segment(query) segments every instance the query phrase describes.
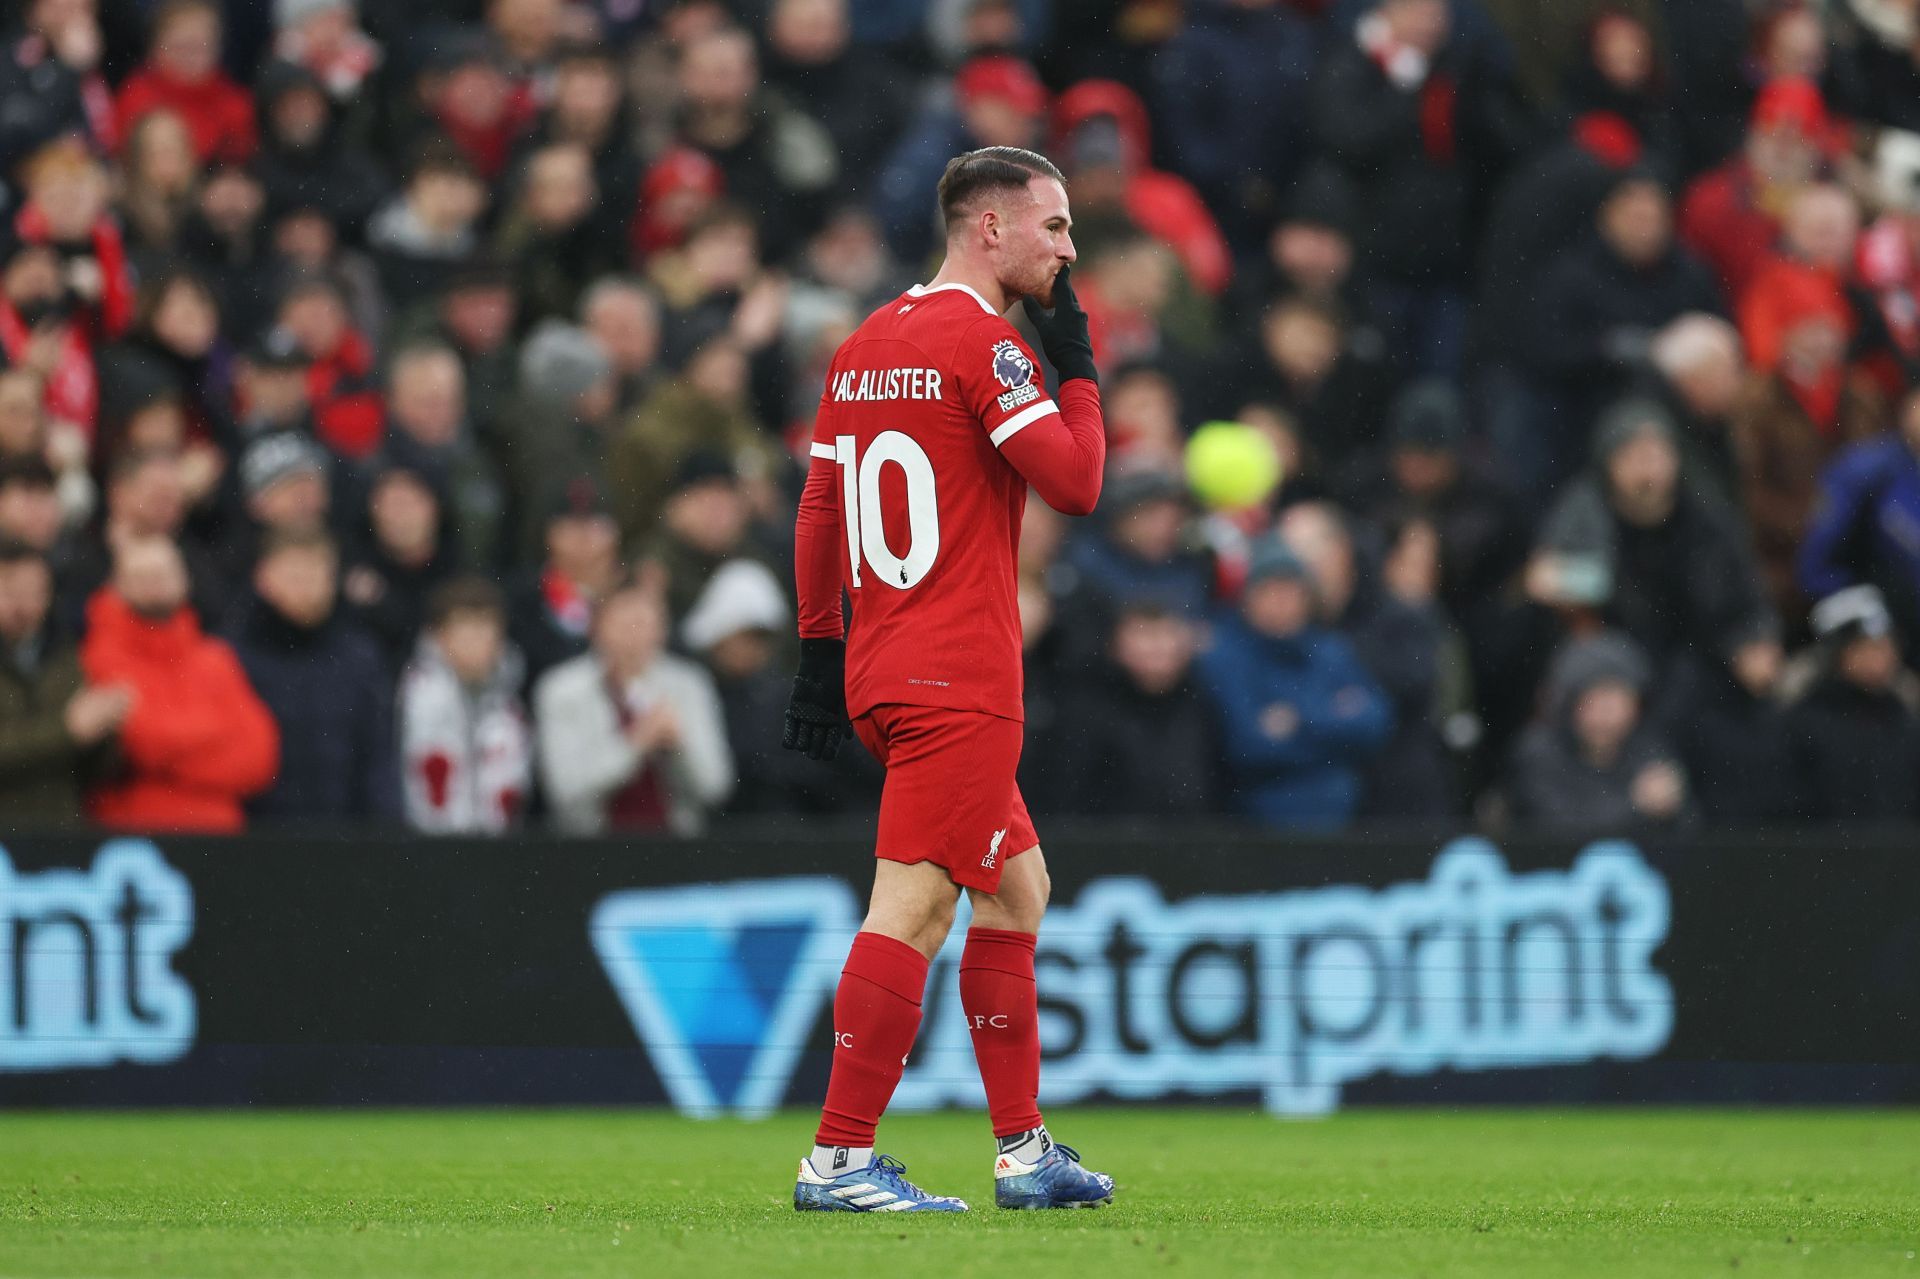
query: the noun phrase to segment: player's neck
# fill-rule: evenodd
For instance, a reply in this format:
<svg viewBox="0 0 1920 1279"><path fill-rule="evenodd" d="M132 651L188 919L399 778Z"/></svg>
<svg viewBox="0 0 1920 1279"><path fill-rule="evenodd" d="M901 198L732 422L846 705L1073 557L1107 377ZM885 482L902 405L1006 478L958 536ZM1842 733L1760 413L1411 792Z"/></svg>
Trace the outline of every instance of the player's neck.
<svg viewBox="0 0 1920 1279"><path fill-rule="evenodd" d="M926 286L928 290L951 284L961 285L973 291L998 314L1004 314L1013 302L990 269L963 261L950 254L936 275Z"/></svg>

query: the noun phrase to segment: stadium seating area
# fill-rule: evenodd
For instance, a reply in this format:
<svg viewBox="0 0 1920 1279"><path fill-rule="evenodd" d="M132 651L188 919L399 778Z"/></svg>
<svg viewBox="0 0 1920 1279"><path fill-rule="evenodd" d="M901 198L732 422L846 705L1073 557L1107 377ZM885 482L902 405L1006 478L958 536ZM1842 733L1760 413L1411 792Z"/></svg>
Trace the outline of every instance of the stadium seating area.
<svg viewBox="0 0 1920 1279"><path fill-rule="evenodd" d="M871 814L881 773L855 746L821 766L778 747L793 657L792 520L826 361L865 315L935 269L941 238L933 189L949 157L984 144L1040 148L1066 172L1112 448L1101 509L1075 522L1030 501L1021 559L1029 727L1020 783L1037 818L1242 819L1276 830L1429 823L1577 834L1626 828L1920 821L1920 42L1912 4L1461 0L288 0L14 0L0 42L0 805L8 823L218 831L402 824L427 832L697 832L731 819Z"/></svg>

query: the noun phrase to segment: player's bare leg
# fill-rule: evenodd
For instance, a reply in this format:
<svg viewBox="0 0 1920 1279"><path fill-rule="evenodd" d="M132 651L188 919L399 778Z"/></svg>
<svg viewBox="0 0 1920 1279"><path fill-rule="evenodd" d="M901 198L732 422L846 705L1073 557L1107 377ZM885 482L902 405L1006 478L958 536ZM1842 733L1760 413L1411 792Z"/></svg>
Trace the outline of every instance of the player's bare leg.
<svg viewBox="0 0 1920 1279"><path fill-rule="evenodd" d="M1050 881L1042 851L1036 846L1006 861L997 893L968 889L973 915L959 971L961 997L987 1098L996 1142L996 1201L1000 1206L1022 1208L1091 1206L1111 1200L1113 1179L1079 1167L1077 1153L1054 1144L1037 1105L1040 1063L1035 956L1037 934L1049 900Z"/></svg>
<svg viewBox="0 0 1920 1279"><path fill-rule="evenodd" d="M907 864L880 859L867 919L854 940L834 998L834 1053L827 1095L813 1153L801 1163L794 1204L801 1210L891 1211L965 1211L964 1201L928 1194L903 1178L904 1165L874 1152L876 1128L900 1079L918 1029L930 958L940 950L953 921L959 891L942 867L931 863Z"/></svg>

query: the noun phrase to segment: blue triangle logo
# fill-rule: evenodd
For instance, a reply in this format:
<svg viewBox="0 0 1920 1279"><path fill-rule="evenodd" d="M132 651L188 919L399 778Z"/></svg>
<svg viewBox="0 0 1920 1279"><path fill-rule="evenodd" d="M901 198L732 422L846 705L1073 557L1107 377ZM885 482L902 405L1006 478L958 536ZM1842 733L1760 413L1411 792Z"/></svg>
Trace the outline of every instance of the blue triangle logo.
<svg viewBox="0 0 1920 1279"><path fill-rule="evenodd" d="M674 1104L688 1114L763 1114L780 1105L812 1025L832 993L855 928L853 895L842 881L829 878L790 879L614 893L597 904L589 924L592 944Z"/></svg>

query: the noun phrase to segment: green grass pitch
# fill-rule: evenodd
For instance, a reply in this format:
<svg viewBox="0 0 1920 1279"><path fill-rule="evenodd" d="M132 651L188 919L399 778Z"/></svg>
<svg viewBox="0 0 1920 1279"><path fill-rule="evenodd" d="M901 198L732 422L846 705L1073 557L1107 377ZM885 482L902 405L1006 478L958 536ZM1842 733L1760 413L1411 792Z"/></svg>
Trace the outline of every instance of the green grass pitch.
<svg viewBox="0 0 1920 1279"><path fill-rule="evenodd" d="M1122 1184L1115 1206L1091 1211L1012 1214L992 1210L984 1117L955 1114L889 1119L881 1137L924 1186L971 1198L976 1211L961 1217L793 1213L791 1169L809 1139L812 1115L701 1123L645 1111L329 1112L0 1115L0 1276L642 1276L1006 1276L1011 1274L1272 1276L1920 1276L1920 1112L1368 1111L1297 1123L1236 1109L1061 1110L1050 1125Z"/></svg>

